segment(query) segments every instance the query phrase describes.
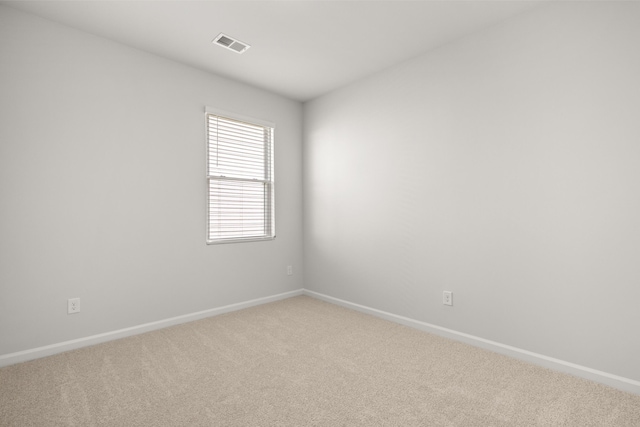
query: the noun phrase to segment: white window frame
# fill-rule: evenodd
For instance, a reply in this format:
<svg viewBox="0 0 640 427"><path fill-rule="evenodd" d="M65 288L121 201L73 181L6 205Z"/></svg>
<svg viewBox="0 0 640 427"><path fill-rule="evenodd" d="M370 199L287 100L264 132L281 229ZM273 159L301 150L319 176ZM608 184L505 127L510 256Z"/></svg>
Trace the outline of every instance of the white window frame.
<svg viewBox="0 0 640 427"><path fill-rule="evenodd" d="M246 242L271 240L275 239L275 191L274 168L274 146L275 124L268 121L257 119L210 107L205 107L206 173L206 244L216 244ZM265 128L264 176L259 178L251 178L220 175L211 170L210 152L213 144L209 130L210 116L215 116L225 119ZM212 212L212 194L218 194L212 192L212 182L245 182L251 184L264 183L264 216L263 232L249 235L234 235L227 237L213 236L212 225L215 221Z"/></svg>

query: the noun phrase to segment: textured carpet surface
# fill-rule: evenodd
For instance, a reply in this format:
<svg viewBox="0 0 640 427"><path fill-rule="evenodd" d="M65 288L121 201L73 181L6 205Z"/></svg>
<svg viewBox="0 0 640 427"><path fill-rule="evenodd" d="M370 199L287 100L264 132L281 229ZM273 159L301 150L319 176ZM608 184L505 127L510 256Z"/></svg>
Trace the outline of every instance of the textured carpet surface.
<svg viewBox="0 0 640 427"><path fill-rule="evenodd" d="M424 426L640 426L640 397L556 372L307 297L297 297L0 369L0 426Z"/></svg>

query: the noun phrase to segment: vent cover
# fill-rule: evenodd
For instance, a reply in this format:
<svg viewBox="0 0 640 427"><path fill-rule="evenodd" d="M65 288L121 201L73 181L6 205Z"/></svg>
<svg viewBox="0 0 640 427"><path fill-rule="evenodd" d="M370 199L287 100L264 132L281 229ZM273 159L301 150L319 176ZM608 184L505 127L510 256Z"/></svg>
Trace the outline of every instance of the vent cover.
<svg viewBox="0 0 640 427"><path fill-rule="evenodd" d="M220 33L213 41L213 43L233 51L240 54L244 52L249 49L250 45L249 45L238 40L228 36L222 33Z"/></svg>

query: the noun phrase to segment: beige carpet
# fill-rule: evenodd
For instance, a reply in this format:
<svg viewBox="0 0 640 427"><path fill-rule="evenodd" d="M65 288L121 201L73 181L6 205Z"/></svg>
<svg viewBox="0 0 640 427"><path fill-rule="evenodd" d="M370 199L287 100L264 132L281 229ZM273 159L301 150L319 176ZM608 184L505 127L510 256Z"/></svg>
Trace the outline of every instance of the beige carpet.
<svg viewBox="0 0 640 427"><path fill-rule="evenodd" d="M591 382L558 373L307 297L289 299L0 369L0 426L401 426L640 426L640 397Z"/></svg>

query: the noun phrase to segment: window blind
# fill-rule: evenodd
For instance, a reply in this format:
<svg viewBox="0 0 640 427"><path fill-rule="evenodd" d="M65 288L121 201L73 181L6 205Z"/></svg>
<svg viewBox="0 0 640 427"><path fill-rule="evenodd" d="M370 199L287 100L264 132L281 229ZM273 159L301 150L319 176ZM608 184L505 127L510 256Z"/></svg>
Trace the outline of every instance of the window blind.
<svg viewBox="0 0 640 427"><path fill-rule="evenodd" d="M208 164L207 170L208 190L208 243L219 243L271 239L275 237L274 214L273 145L274 128L213 114L206 113L207 130Z"/></svg>

